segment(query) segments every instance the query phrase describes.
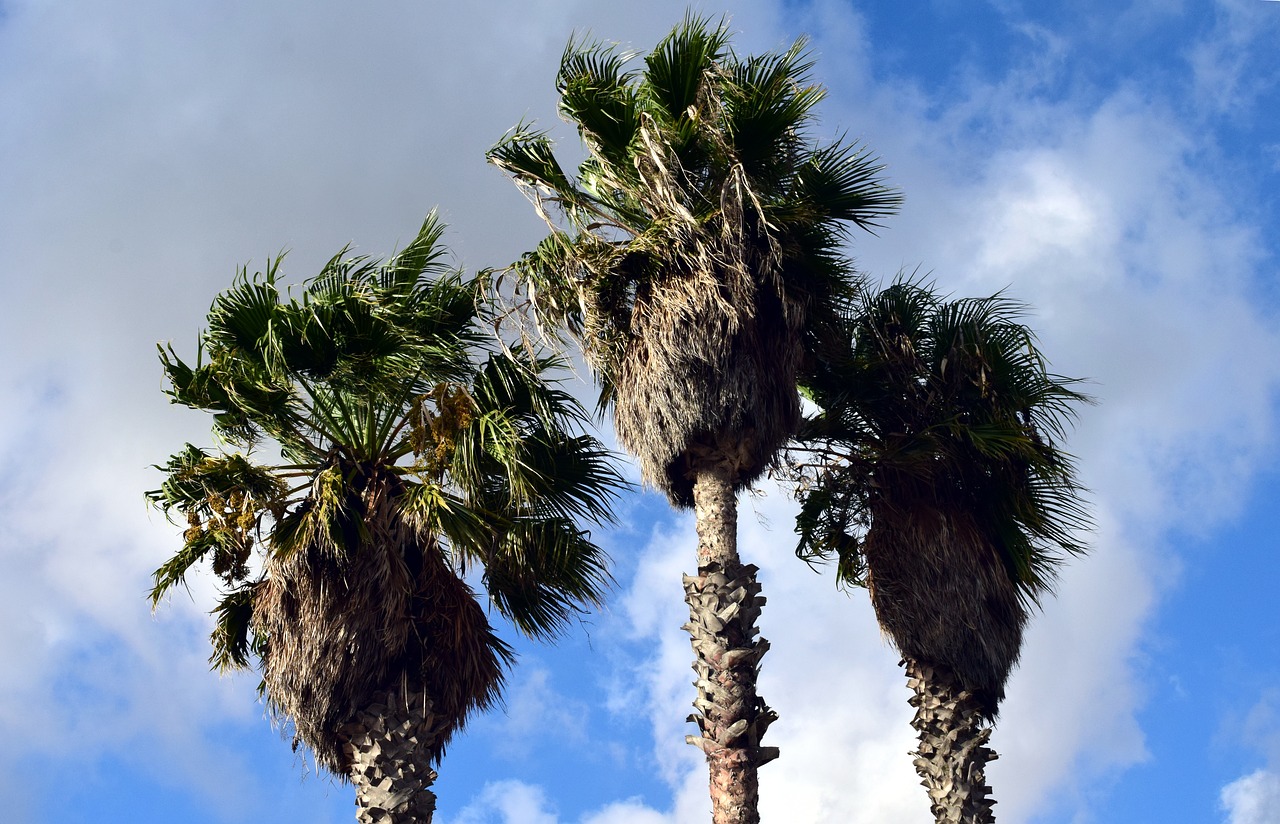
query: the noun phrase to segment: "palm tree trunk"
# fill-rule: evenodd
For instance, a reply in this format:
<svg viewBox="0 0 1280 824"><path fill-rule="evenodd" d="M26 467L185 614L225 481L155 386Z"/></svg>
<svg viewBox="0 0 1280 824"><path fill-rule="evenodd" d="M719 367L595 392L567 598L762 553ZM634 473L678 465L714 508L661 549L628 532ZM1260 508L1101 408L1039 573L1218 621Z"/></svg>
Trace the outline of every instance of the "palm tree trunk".
<svg viewBox="0 0 1280 824"><path fill-rule="evenodd" d="M740 564L736 538L737 514L730 468L715 466L698 472L693 488L698 538L698 576L684 576L684 585L691 621L682 628L689 632L696 659L697 712L688 717L699 725L700 736L687 736L687 741L704 751L709 765L713 824L759 824L757 768L778 756L777 748L758 746L768 726L778 716L755 694L759 661L770 646L763 638L757 639L756 620L765 602L756 579L757 566Z"/></svg>
<svg viewBox="0 0 1280 824"><path fill-rule="evenodd" d="M430 765L437 751L440 721L432 711L432 702L422 688L406 688L376 695L373 701L339 732L345 740L343 751L350 762L349 775L357 790L357 823L362 824L430 824L436 807L436 797L429 788L437 776Z"/></svg>
<svg viewBox="0 0 1280 824"><path fill-rule="evenodd" d="M991 791L985 780L985 765L999 756L986 745L992 729L985 725L981 702L970 692L962 688L954 675L946 669L907 659L905 663L909 687L914 691L909 703L917 709L912 724L920 736L914 764L931 799L931 810L938 824L992 824L995 820L992 808L996 802L988 797Z"/></svg>

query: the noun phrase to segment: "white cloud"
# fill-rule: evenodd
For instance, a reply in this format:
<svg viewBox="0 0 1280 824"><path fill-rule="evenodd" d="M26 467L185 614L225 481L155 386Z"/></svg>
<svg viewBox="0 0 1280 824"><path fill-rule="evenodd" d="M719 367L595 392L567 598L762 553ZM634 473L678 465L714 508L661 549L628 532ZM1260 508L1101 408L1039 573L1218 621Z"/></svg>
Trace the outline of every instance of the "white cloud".
<svg viewBox="0 0 1280 824"><path fill-rule="evenodd" d="M1105 509L1099 512L1099 526L1089 557L1072 562L1063 570L1056 597L1045 602L1044 613L1035 617L1025 638L1021 663L1011 679L992 742L1000 757L988 770L1002 814L1013 821L1026 821L1047 810L1057 798L1084 794L1099 778L1148 759L1144 736L1136 717L1145 693L1134 658L1136 647L1163 581L1153 578L1151 570L1158 567L1140 544L1117 534L1118 523Z"/></svg>
<svg viewBox="0 0 1280 824"><path fill-rule="evenodd" d="M1232 738L1263 755L1269 764L1231 782L1222 788L1219 798L1221 807L1227 815L1226 824L1269 824L1280 819L1280 770L1276 766L1280 761L1280 691L1268 688L1259 698L1232 732Z"/></svg>
<svg viewBox="0 0 1280 824"><path fill-rule="evenodd" d="M441 821L441 824L561 824L562 820L542 789L517 780L504 780L486 784L482 791L450 821ZM652 809L633 798L610 803L597 811L588 813L580 819L580 824L674 824L671 817Z"/></svg>
<svg viewBox="0 0 1280 824"><path fill-rule="evenodd" d="M486 727L494 740L496 753L508 759L523 760L552 741L563 741L573 745L582 745L588 740L587 727L589 708L582 700L562 693L552 683L553 673L536 660L525 656L512 676L505 693L505 710L477 720L472 726L475 733Z"/></svg>
<svg viewBox="0 0 1280 824"><path fill-rule="evenodd" d="M671 818L632 800L628 800L611 804L598 812L591 814L583 819L583 824L669 824Z"/></svg>
<svg viewBox="0 0 1280 824"><path fill-rule="evenodd" d="M1226 824L1272 824L1280 819L1280 773L1264 770L1258 770L1223 787L1220 798L1221 804L1227 815Z"/></svg>
<svg viewBox="0 0 1280 824"><path fill-rule="evenodd" d="M558 818L550 808L545 794L541 789L518 781L511 780L488 783L479 795L460 812L452 824L557 824Z"/></svg>

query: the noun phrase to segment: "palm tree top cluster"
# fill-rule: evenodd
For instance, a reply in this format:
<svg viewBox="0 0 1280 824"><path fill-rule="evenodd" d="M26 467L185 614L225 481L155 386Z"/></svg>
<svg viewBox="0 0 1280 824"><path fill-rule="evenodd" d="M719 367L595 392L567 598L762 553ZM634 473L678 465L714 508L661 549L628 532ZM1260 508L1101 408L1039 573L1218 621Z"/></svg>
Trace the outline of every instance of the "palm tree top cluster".
<svg viewBox="0 0 1280 824"><path fill-rule="evenodd" d="M644 477L681 506L692 506L695 466L706 454L732 463L736 490L760 478L799 421L795 382L807 335L852 293L858 278L839 249L853 225L868 229L895 210L900 197L880 180L881 166L865 148L852 142L815 143L809 133L825 89L813 81L803 39L782 53L740 57L731 49L728 24L689 17L641 60L612 45L575 40L566 48L557 78L561 116L575 125L588 154L572 177L560 166L548 135L522 122L488 153L491 161L528 192L550 229L545 239L513 267L542 325L568 331L580 344L599 382L602 408L612 404L620 442L639 459Z"/></svg>
<svg viewBox="0 0 1280 824"><path fill-rule="evenodd" d="M800 484L799 555L812 559L834 559L840 581L876 589L877 576L884 578L883 558L904 542L905 561L948 555L938 572L914 569L901 595L885 599L878 615L904 654L947 663L986 698L992 717L1018 653L1027 612L1051 586L1054 571L1066 556L1084 552L1081 536L1089 527L1071 457L1059 447L1078 406L1090 399L1073 388L1080 382L1048 372L1031 330L1019 321L1025 307L1001 295L980 299L945 300L921 282L899 281L883 291L861 297L844 352L829 353L805 389L820 412L807 420L791 446L792 472ZM982 587L947 587L940 577L964 569L963 581L983 581ZM918 544L941 527L947 536L928 552ZM956 599L954 606L939 608L939 597ZM925 578L936 578L930 587L917 586ZM928 597L910 596L908 591L928 591Z"/></svg>
<svg viewBox="0 0 1280 824"><path fill-rule="evenodd" d="M218 669L258 667L264 701L326 769L355 783L360 822L430 822L436 803L430 788L446 744L472 714L496 703L513 657L477 595L527 636L549 639L602 600L610 580L607 559L590 531L608 524L625 483L612 455L586 431L590 417L560 384L561 347L573 345L587 358L622 445L637 458L644 479L697 516L697 571L684 577L696 686L693 742L708 759L712 822L758 823L758 768L780 755L761 740L778 716L755 691L767 644L755 626L765 602L755 566L738 556L736 495L772 470L799 502L799 556L834 562L840 582L867 587L881 625L904 657L920 741L915 760L937 821L994 821L983 765L995 755L986 744L1027 622L1062 559L1082 552L1089 520L1063 439L1082 396L1073 381L1050 372L1018 304L1003 296L951 301L914 279L879 289L853 266L846 250L856 230L874 230L902 201L871 152L855 142L814 140L815 109L824 96L802 39L783 51L744 57L733 51L728 23L690 15L643 58L609 44L572 38L556 75L561 115L577 126L587 157L567 173L547 133L521 122L487 156L525 191L548 227L545 239L510 267L517 305L538 330L511 347L494 330L511 318L489 272L470 279L448 266L434 212L411 244L386 262L340 253L296 289L281 289L278 258L252 277L243 269L211 306L194 365L161 348L171 401L213 414L214 449L187 445L160 468L165 480L149 499L185 527L180 550L155 572L154 605L205 561L221 583L210 660Z"/></svg>

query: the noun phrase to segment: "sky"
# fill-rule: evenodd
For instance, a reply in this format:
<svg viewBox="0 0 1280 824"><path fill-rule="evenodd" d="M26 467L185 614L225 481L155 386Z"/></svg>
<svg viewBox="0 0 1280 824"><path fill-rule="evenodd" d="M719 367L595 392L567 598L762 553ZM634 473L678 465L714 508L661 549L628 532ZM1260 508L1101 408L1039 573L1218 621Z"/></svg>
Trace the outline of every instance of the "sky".
<svg viewBox="0 0 1280 824"><path fill-rule="evenodd" d="M144 504L159 463L186 441L208 444L208 418L166 403L155 343L190 353L210 302L241 266L290 250L283 270L297 283L347 243L373 256L393 253L438 205L457 264L471 271L508 263L542 237L542 224L512 184L484 162L484 151L524 117L551 128L567 154L576 152L576 134L556 119L553 79L564 44L575 30L644 51L683 17L685 3L561 0L212 2L0 0L0 683L0 821L163 822L351 821L354 792L316 771L265 719L253 674L219 678L206 664L214 584L200 575L153 615L145 599L151 572L178 547L178 530ZM991 743L1001 755L988 769L1002 823L1280 822L1280 673L1278 404L1280 393L1280 3L1263 0L1101 2L746 0L693 8L730 19L739 53L763 53L808 36L826 98L814 138L848 135L874 149L906 203L876 236L856 235L849 253L877 279L919 269L955 297L1007 293L1036 307L1031 321L1056 372L1084 378L1098 404L1085 410L1071 439L1097 523L1089 555L1069 564L1033 624ZM627 497L616 528L596 532L615 560L615 590L554 647L521 641L504 708L475 719L439 768L440 824L683 824L707 820L705 768L683 739L693 690L679 575L694 568L693 521L650 490ZM769 822L928 822L928 806L907 756L913 744L905 680L862 591L845 592L794 557L793 505L767 482L740 502L742 555L758 565L768 604L759 624L771 644L759 690L780 715L767 738L783 755L761 771L762 815Z"/></svg>

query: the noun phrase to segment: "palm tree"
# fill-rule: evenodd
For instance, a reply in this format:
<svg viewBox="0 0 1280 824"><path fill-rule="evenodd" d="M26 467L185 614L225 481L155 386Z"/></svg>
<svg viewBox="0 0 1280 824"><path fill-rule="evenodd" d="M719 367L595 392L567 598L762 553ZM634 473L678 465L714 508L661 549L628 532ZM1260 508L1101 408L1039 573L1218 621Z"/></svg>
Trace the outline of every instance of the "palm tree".
<svg viewBox="0 0 1280 824"><path fill-rule="evenodd" d="M429 788L446 744L472 713L497 701L513 652L495 633L464 574L473 566L498 611L529 636L546 637L561 629L583 605L597 603L608 580L605 558L578 522L607 522L614 493L623 483L605 449L593 438L574 433L588 418L572 397L546 380L555 362L494 346L483 352L481 286L444 266L440 225L432 214L412 243L387 263L337 255L295 296L280 292L277 258L263 275L240 271L234 285L214 300L194 367L164 348L161 355L173 402L213 413L219 448L209 452L189 444L164 465L165 481L148 496L157 506L187 522L182 549L155 572L154 605L201 560L208 560L224 588L212 636L212 664L223 670L260 662L264 699L323 767L355 784L360 822L429 822L436 802Z"/></svg>
<svg viewBox="0 0 1280 824"><path fill-rule="evenodd" d="M576 125L588 154L573 179L560 167L547 134L521 123L490 151L489 158L529 194L551 233L512 268L542 328L564 330L577 339L601 386L600 408L612 405L618 438L638 458L644 479L665 492L675 506L696 509L699 574L684 579L696 655L698 736L688 736L708 757L715 822L757 822L757 767L777 755L759 741L775 715L756 694L756 674L767 645L754 626L762 604L755 566L741 564L736 545L736 494L762 476L800 420L795 377L808 345L852 292L857 278L838 250L852 225L868 228L893 211L900 199L879 181L880 168L866 150L849 142L815 145L806 133L825 90L812 82L804 40L783 52L741 58L730 50L727 25L689 16L639 64L612 45L572 40L564 52L557 80L561 115Z"/></svg>
<svg viewBox="0 0 1280 824"><path fill-rule="evenodd" d="M1070 457L1059 445L1078 405L1089 400L1071 387L1078 382L1049 372L1030 329L1018 321L1025 308L1001 295L979 299L945 300L920 283L900 282L856 302L843 349L827 348L803 382L819 411L803 425L793 457L801 509L797 524L802 558L837 558L840 581L868 587L879 623L904 658L920 742L914 765L928 791L936 821L975 823L994 821L983 766L996 755L987 744L1009 674L1017 661L1029 612L1050 588L1056 567L1065 557L1085 551L1077 536L1090 525Z"/></svg>

